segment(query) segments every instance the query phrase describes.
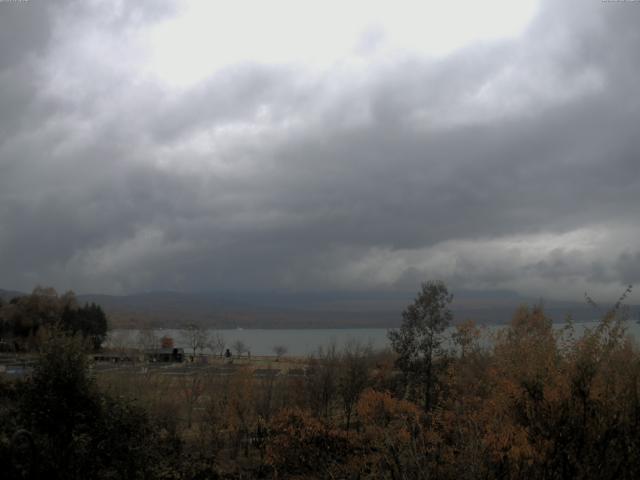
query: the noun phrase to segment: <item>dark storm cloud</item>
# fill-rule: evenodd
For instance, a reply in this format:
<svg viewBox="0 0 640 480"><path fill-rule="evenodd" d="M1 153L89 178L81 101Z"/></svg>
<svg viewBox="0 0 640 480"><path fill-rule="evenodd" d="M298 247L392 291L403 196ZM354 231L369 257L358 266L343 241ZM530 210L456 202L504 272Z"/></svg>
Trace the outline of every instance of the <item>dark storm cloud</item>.
<svg viewBox="0 0 640 480"><path fill-rule="evenodd" d="M24 61L26 56L42 53L46 47L51 33L51 9L65 2L57 2L34 1L25 2L21 5L3 5L0 17L0 70L6 70Z"/></svg>
<svg viewBox="0 0 640 480"><path fill-rule="evenodd" d="M635 86L640 59L637 53L640 6L575 2L544 2L537 18L522 38L476 44L435 61L413 53L367 66L364 72L334 71L310 76L296 67L245 62L223 68L193 87L173 91L149 80L131 81L128 72L65 54L80 39L65 37L64 22L77 16L79 26L97 24L107 42L173 14L172 3L114 9L103 3L40 8L27 15L11 9L13 32L26 43L4 43L0 68L0 142L0 285L21 289L39 281L84 290L122 291L157 288L406 288L435 274L464 287L512 286L540 291L541 285L592 284L605 289L635 279L633 240L639 216L640 166L637 130L640 108ZM575 230L584 245L556 245ZM60 57L67 69L49 78Z"/></svg>
<svg viewBox="0 0 640 480"><path fill-rule="evenodd" d="M33 64L46 48L51 34L52 25L50 8L43 2L33 2L18 4L0 4L0 92L0 140L15 132L19 128L22 114L29 106L33 100L33 91L35 83Z"/></svg>
<svg viewBox="0 0 640 480"><path fill-rule="evenodd" d="M620 255L616 263L616 268L623 282L626 282L630 284L637 284L640 279L640 251L636 251L635 253L630 253L626 252Z"/></svg>

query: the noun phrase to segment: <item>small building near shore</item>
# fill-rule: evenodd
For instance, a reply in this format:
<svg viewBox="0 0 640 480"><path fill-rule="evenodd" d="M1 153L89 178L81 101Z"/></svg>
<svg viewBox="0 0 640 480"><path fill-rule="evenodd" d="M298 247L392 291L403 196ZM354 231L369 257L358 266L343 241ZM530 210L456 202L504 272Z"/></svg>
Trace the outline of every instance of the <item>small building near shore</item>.
<svg viewBox="0 0 640 480"><path fill-rule="evenodd" d="M155 362L168 363L177 362L179 363L184 361L184 348L161 348L159 349L153 350L145 352L145 356L148 361Z"/></svg>
<svg viewBox="0 0 640 480"><path fill-rule="evenodd" d="M128 363L132 363L137 360L135 352L112 352L107 351L103 352L100 352L93 355L93 360L96 362L122 363L124 362Z"/></svg>

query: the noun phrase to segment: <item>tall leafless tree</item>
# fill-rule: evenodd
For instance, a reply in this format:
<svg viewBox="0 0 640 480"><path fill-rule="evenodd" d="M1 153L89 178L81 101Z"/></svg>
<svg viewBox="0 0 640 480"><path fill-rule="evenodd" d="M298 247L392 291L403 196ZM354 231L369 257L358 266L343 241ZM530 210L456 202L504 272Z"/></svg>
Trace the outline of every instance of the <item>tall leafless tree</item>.
<svg viewBox="0 0 640 480"><path fill-rule="evenodd" d="M369 345L366 346L356 341L351 341L346 344L342 355L341 362L340 374L338 382L338 389L342 402L342 406L346 421L346 429L349 430L351 422L352 414L362 392L369 385L369 374L372 347Z"/></svg>
<svg viewBox="0 0 640 480"><path fill-rule="evenodd" d="M207 330L197 323L188 323L183 328L183 339L192 352L193 357L196 357L199 351L201 352L209 343L209 334Z"/></svg>
<svg viewBox="0 0 640 480"><path fill-rule="evenodd" d="M276 356L276 361L279 361L281 357L285 355L287 352L287 348L283 345L275 345L272 350Z"/></svg>

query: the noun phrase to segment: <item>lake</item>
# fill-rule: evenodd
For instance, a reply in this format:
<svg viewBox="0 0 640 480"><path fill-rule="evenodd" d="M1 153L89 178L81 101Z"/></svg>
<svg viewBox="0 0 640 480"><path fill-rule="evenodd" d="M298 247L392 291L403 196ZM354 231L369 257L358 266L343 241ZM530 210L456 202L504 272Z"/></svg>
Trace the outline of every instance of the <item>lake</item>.
<svg viewBox="0 0 640 480"><path fill-rule="evenodd" d="M273 347L281 345L287 349L287 355L304 356L314 353L321 347L325 348L333 343L340 349L349 342L356 341L365 345L369 345L378 350L390 347L387 337L388 329L380 328L354 328L352 329L231 329L209 330L210 335L220 334L229 349L237 341L242 341L253 355L273 355ZM110 332L110 336L105 346L117 346L138 347L138 330L116 329ZM188 351L188 342L185 330L175 329L159 329L154 332L158 338L166 335L174 339L175 346L184 348ZM593 328L598 324L595 322L575 323L576 334L580 335L586 328ZM636 322L628 322L628 331L636 338L640 338L640 325ZM483 328L487 335L504 327L504 325L488 325ZM558 323L554 326L561 329L565 324ZM445 333L451 333L452 329Z"/></svg>
<svg viewBox="0 0 640 480"><path fill-rule="evenodd" d="M383 349L388 346L387 329L375 328L362 328L358 329L231 329L209 330L210 335L221 334L227 346L233 351L232 346L236 341L242 341L253 355L273 355L273 347L281 345L287 349L287 355L300 356L308 355L317 351L319 347L326 347L334 343L341 349L348 341L357 341L363 344L369 344L375 349ZM111 332L112 338L109 342L115 345L137 347L138 330L124 330L116 329ZM166 335L174 339L175 346L184 348L188 351L188 336L184 330L174 329L160 329L153 332L159 337Z"/></svg>

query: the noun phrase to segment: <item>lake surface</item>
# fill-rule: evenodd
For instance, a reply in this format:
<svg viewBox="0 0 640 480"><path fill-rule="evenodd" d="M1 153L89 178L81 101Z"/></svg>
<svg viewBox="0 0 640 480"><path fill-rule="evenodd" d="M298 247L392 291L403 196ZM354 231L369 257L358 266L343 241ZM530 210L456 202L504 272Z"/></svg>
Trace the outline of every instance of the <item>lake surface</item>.
<svg viewBox="0 0 640 480"><path fill-rule="evenodd" d="M231 329L209 330L211 336L218 334L222 336L228 348L233 351L232 346L236 341L242 341L253 355L273 355L273 348L280 345L286 347L288 355L303 356L315 353L320 347L325 348L335 343L337 348L341 349L349 342L355 341L378 350L384 349L390 346L387 336L389 329L379 328L356 328L352 329ZM139 330L116 329L111 332L106 346L116 346L139 347ZM174 329L159 329L154 331L155 335L159 338L166 335L174 339L175 346L184 348L188 351L188 336L184 330ZM505 327L504 325L489 325L483 327L485 334L484 344L490 343L490 335ZM628 330L636 339L640 338L640 325L636 322L627 322ZM595 322L575 323L575 330L577 335L581 334L585 328L593 328L598 324ZM555 324L555 328L562 328L565 324ZM444 334L450 334L452 329ZM204 353L211 353L209 349Z"/></svg>
<svg viewBox="0 0 640 480"><path fill-rule="evenodd" d="M244 343L252 355L273 355L273 347L278 346L284 346L287 350L287 355L302 356L308 355L317 351L319 347L326 347L335 343L338 349L342 349L347 342L356 341L364 345L370 345L375 349L383 349L388 346L387 329L373 328L369 329L230 329L210 330L209 334L213 337L216 333L222 336L228 348L233 351L232 345L239 340ZM116 329L111 332L112 337L109 341L115 345L122 345L132 347L138 347L138 330L122 330ZM174 339L175 346L189 349L187 331L175 329L154 330L156 336L161 337L166 335ZM208 349L204 353L211 353Z"/></svg>

